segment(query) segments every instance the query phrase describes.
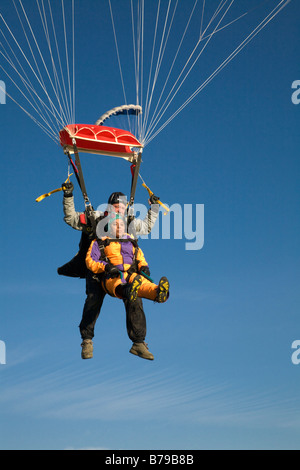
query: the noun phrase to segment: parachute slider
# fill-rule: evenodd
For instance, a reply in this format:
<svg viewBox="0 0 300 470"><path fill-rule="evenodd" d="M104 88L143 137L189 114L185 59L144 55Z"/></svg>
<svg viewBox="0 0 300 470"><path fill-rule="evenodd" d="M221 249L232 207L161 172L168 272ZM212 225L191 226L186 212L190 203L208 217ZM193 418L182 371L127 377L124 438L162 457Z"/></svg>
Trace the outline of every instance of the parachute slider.
<svg viewBox="0 0 300 470"><path fill-rule="evenodd" d="M138 141L134 135L127 131L119 129L108 127L84 124L74 124L65 126L59 133L61 145L70 153L74 153L73 141L76 140L77 148L79 152L101 155L120 157L131 162L136 158L136 149L143 149L143 145Z"/></svg>

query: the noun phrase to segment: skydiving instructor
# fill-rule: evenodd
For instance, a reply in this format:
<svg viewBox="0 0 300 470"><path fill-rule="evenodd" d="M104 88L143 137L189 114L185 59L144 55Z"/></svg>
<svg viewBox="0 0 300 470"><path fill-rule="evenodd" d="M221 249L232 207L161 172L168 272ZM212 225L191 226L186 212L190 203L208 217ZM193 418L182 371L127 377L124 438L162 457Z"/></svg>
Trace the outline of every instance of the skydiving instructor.
<svg viewBox="0 0 300 470"><path fill-rule="evenodd" d="M79 327L82 340L82 359L91 359L93 356L93 342L95 326L101 310L104 299L106 294L101 285L101 279L86 268L85 262L85 258L91 242L95 239L95 234L90 225L87 221L84 213L76 211L75 206L73 193L74 187L72 182L68 182L61 185L64 193L63 201L64 221L73 228L82 232L79 248L78 252L72 260L58 269L58 274L73 277L86 278L86 298L83 310L82 319ZM145 341L147 329L146 326L146 319L143 307L142 299L138 298L136 302L131 302L127 299L123 300L126 312L126 325L128 335L133 344L129 352L144 359L153 360L155 356L149 351ZM158 198L153 195L149 200L150 208L144 220L134 218L128 227L132 226L136 236L145 235L150 233L157 219L159 212ZM108 200L108 210L119 214L123 216L126 215L127 203L127 198L122 192L116 192L111 194ZM97 225L108 214L97 211L94 211L94 216Z"/></svg>

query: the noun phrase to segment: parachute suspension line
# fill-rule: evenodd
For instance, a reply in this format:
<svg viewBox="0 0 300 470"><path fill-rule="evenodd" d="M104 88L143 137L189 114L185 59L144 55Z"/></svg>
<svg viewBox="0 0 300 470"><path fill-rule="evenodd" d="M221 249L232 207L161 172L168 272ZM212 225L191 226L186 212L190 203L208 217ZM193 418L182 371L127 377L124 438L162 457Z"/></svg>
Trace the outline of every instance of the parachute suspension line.
<svg viewBox="0 0 300 470"><path fill-rule="evenodd" d="M61 0L64 37L67 75L68 79L68 92L67 92L62 68L62 64L53 17L50 0L48 0L50 14L57 55L59 64L61 80L63 86L64 96L62 92L52 53L51 48L51 44L49 34L47 34L49 51L51 56L53 67L54 77L55 77L59 87L61 96L64 101L64 106L67 111L68 109L68 123L75 123L75 13L74 0L72 0L72 12L71 14L72 20L72 80L73 86L71 87L70 69L69 60L69 55L67 37L67 32L65 16L64 0ZM47 25L44 4L43 7L45 22ZM42 4L45 0L41 0Z"/></svg>
<svg viewBox="0 0 300 470"><path fill-rule="evenodd" d="M70 103L72 103L72 99L71 86L70 77L69 60L68 47L66 30L65 11L64 4L64 0L62 0L62 13L64 30L65 48L66 62L67 66L68 86L69 95ZM69 111L69 122L72 122L72 113L73 112Z"/></svg>
<svg viewBox="0 0 300 470"><path fill-rule="evenodd" d="M136 37L135 31L134 16L133 4L133 0L131 0L131 19L132 29L133 49L134 67L135 77L136 89L135 87L136 97L136 104L139 104L138 93L138 85L137 66L137 50L136 41L135 37ZM137 130L136 125L135 127L135 133Z"/></svg>
<svg viewBox="0 0 300 470"><path fill-rule="evenodd" d="M76 103L75 99L76 93L75 71L75 0L72 0L72 45L73 65L73 123L75 123L76 115Z"/></svg>
<svg viewBox="0 0 300 470"><path fill-rule="evenodd" d="M123 74L120 56L118 44L116 31L114 17L113 11L111 3L111 0L108 0L109 3L110 13L112 24L114 39L117 56L120 75L125 103L128 104L125 87ZM130 128L130 132L131 132L130 121L128 117L128 123Z"/></svg>
<svg viewBox="0 0 300 470"><path fill-rule="evenodd" d="M137 7L137 14L136 12L137 19L135 28L135 14L134 9L133 0L131 0L131 15L132 31L133 53L134 66L136 89L135 91L136 95L136 104L141 105L143 101L143 56L144 52L143 48L144 40L144 0L138 0ZM138 137L140 141L142 118L140 115L136 122L134 134L139 136Z"/></svg>
<svg viewBox="0 0 300 470"><path fill-rule="evenodd" d="M65 50L65 59L67 71L68 83L66 87L64 76L61 57L52 13L51 0L48 0L48 12L50 20L47 16L45 5L46 0L36 0L41 23L40 27L43 31L46 39L47 51L50 56L50 67L48 68L42 51L40 47L26 11L21 0L18 0L19 8L13 0L13 4L21 26L20 30L24 36L22 41L18 40L5 20L1 13L0 18L6 30L0 29L1 33L7 45L0 43L0 54L5 60L4 65L0 65L1 68L19 92L33 110L32 112L28 111L23 104L10 94L6 92L7 96L15 103L48 135L59 144L58 130L69 122L75 121L75 13L74 0L72 0L72 17L73 91L71 81L69 59L70 55L67 38L66 14L64 0L61 0L63 29ZM21 82L23 91L12 76L8 69L13 71ZM25 61L23 66L14 51L13 46L21 53L21 58ZM30 68L31 80L23 68L24 64ZM54 99L48 94L51 89L54 93ZM29 47L27 52L25 52L25 46Z"/></svg>
<svg viewBox="0 0 300 470"><path fill-rule="evenodd" d="M60 79L59 79L52 52L50 37L47 25L47 19L44 4L44 0L41 0L43 9L43 18L40 12L43 25L45 25L44 30L48 45L49 52L51 57L52 64L57 93L56 96L61 96L67 115L68 123L75 122L74 107L75 79L75 25L74 27L75 19L74 0L72 0L72 11L71 15L72 19L72 43L73 65L73 96L72 98L71 87L70 74L69 57L67 37L67 32L65 16L64 0L61 0L63 26L65 46L66 66L68 79L69 99L66 88L62 66L56 31L52 11L50 0L48 0L48 4L52 27L53 34L55 42L57 55L60 71ZM63 114L63 109L60 103L60 98L58 101ZM64 95L60 84L60 80L61 80L64 92ZM40 11L38 0L36 0L37 3ZM57 84L59 88L58 92Z"/></svg>
<svg viewBox="0 0 300 470"><path fill-rule="evenodd" d="M45 26L44 27L45 34L52 63L53 70L56 88L57 92L56 96L61 96L61 99L64 106L60 105L61 109L63 108L68 110L67 119L68 117L68 123L71 115L70 109L70 105L68 102L67 94L64 77L62 69L62 65L60 55L57 38L53 17L50 1L49 4L49 9L52 27L55 43L57 56L58 58L58 63L60 71L62 86L60 85L60 81L56 67L52 51L50 37L47 24L47 20L43 0L42 0L43 12L43 17L41 16L42 21ZM62 17L64 21L64 14Z"/></svg>
<svg viewBox="0 0 300 470"><path fill-rule="evenodd" d="M62 108L59 97L56 92L56 90L52 80L47 66L35 35L33 31L32 27L21 0L19 0L23 13L30 31L35 45L39 54L41 60L47 75L50 83L55 95L60 108L62 111ZM33 57L34 61L36 67L42 83L42 87L52 107L53 103L49 96L38 65L34 54L24 28L22 20L20 19L25 36L29 47ZM65 119L68 119L68 117L65 116ZM13 0L14 4L15 6L15 1Z"/></svg>
<svg viewBox="0 0 300 470"><path fill-rule="evenodd" d="M41 104L45 106L45 104L41 98L40 99L36 91L30 81L26 81L19 72L17 67L10 58L1 51L0 52L1 54L21 79L27 91L28 90L27 85L38 98ZM21 47L8 25L5 21L2 15L0 13L0 18L1 18L8 31L14 42L17 46L29 66L30 66L31 70L42 89L44 90L43 85L23 51ZM0 66L5 73L12 82L31 105L42 118L42 111L38 112L35 108L30 101L20 89L16 83L4 67ZM3 36L10 49L12 49L3 31L1 30ZM23 108L14 98L14 102L17 103L22 110ZM51 106L51 100L48 94L48 101ZM52 132L50 124L48 122L48 126ZM24 69L19 65L22 71ZM53 112L48 108L51 114ZM31 116L30 113L27 113L28 116ZM11 97L7 92L7 96ZM3 48L6 53L5 49L1 43ZM16 57L14 53L12 54ZM20 64L18 60L16 61ZM26 78L28 76L25 74Z"/></svg>
<svg viewBox="0 0 300 470"><path fill-rule="evenodd" d="M66 64L68 79L68 91L67 93L62 65L54 21L51 6L50 0L48 0L50 16L51 18L52 29L54 37L59 65L61 82L63 87L64 96L60 84L60 82L51 50L51 44L49 34L47 34L48 46L52 61L55 77L60 90L60 94L65 104L65 109L68 109L68 123L75 123L75 7L74 0L72 0L72 11L71 15L72 19L72 87L71 84L69 58L65 13L64 0L62 0L62 14L64 34L65 48ZM44 4L43 5L45 23L47 25ZM45 0L41 0L43 4ZM68 92L69 94L69 100L68 97Z"/></svg>
<svg viewBox="0 0 300 470"><path fill-rule="evenodd" d="M193 8L188 21L184 32L182 36L181 40L170 68L159 98L154 111L152 115L155 116L158 107L170 78L173 69L177 58L181 49L182 44L186 35L188 28L196 7L198 0L196 0L194 4ZM148 125L148 121L150 110L150 106L152 101L154 90L158 76L157 74L156 80L153 83L151 95L147 108L147 110L144 123L143 132L143 140L145 140L146 129ZM152 120L153 122L153 117L152 118L152 119L149 126L151 129ZM174 13L173 18L175 14L175 10Z"/></svg>
<svg viewBox="0 0 300 470"><path fill-rule="evenodd" d="M200 28L200 39L202 36L202 32L204 20L204 16L205 8L206 0L203 0L202 13Z"/></svg>
<svg viewBox="0 0 300 470"><path fill-rule="evenodd" d="M182 110L217 76L249 43L281 12L292 0L281 0L279 3L255 28L225 60L215 70L195 91L181 106L177 111L173 113L167 121L154 133L144 143L144 147L150 143Z"/></svg>
<svg viewBox="0 0 300 470"><path fill-rule="evenodd" d="M155 124L156 126L152 125L152 129L148 129L148 132L144 140L144 147L150 142L173 120L217 75L223 70L250 41L276 16L291 0L281 0L279 3L261 22L247 37L222 63L183 104L172 115L155 133L154 131L157 126L158 122L162 117L165 113L166 109L162 111L160 118L156 119ZM168 108L175 96L178 92L187 76L187 74L167 106ZM188 72L189 73L195 64L195 61ZM213 34L220 30L215 28ZM204 35L206 31L202 34Z"/></svg>
<svg viewBox="0 0 300 470"><path fill-rule="evenodd" d="M258 9L260 5L253 8L251 10L247 11L236 18L225 25L216 30L215 33L217 33L227 28L252 12ZM202 34L202 40L206 40L210 35L204 36ZM265 0L261 3L263 4L267 3L271 0ZM206 0L202 0L204 1L203 8ZM202 25L201 27L201 32L202 30ZM204 8L203 11L204 13ZM202 17L203 19L203 14ZM207 28L206 29L207 31ZM201 34L200 35L201 37Z"/></svg>
<svg viewBox="0 0 300 470"><path fill-rule="evenodd" d="M136 34L134 28L134 23L133 26L133 39L134 61L135 70L136 88L136 101L138 105L140 101L139 93L140 93L139 83L140 85L140 50L141 52L140 45L141 38L140 35L141 28L140 21L141 23L140 8L140 0L138 0L137 5L138 10L137 15L137 17ZM132 0L131 1L131 8L133 7L132 2Z"/></svg>
<svg viewBox="0 0 300 470"><path fill-rule="evenodd" d="M197 6L198 0L195 0L195 2L192 9L187 23L183 34L175 55L171 66L158 100L154 111L152 114L152 118L150 123L148 127L147 134L149 133L154 121L159 118L157 115L157 110L161 101L172 72L186 35L192 18L194 14L196 6ZM165 103L172 92L188 63L195 52L199 44L203 40L201 36L179 77L165 101ZM225 4L223 0L222 0L210 21L205 31L207 30L214 19L218 14L228 0L225 0ZM172 19L170 25L168 35L169 36L176 10L178 2L177 2L174 10ZM143 140L146 140L145 134L145 130L148 124L145 120L143 132ZM202 21L203 23L205 0L203 4L202 15ZM149 110L145 117L148 121ZM153 84L153 91L156 84L156 79ZM201 33L202 31L202 23L201 25ZM160 109L164 109L163 105ZM164 49L165 49L167 44L166 43ZM157 80L158 74L156 78Z"/></svg>
<svg viewBox="0 0 300 470"><path fill-rule="evenodd" d="M156 108L157 113L154 114L145 137L145 144L149 143L149 139L151 135L161 120L171 104L178 93L194 67L212 39L222 21L223 21L234 2L234 0L231 0L229 5L214 28L213 33L207 38L206 42L194 60L192 64L189 68L185 75L184 73L196 52L199 45L203 40L201 36L195 46L184 66L178 77L166 98L164 102L160 108L157 112L158 105ZM207 30L213 22L218 16L224 8L228 2L228 0L222 1L219 5L211 19L202 35L203 36ZM184 75L182 80L180 79ZM160 98L161 100L162 93Z"/></svg>
<svg viewBox="0 0 300 470"><path fill-rule="evenodd" d="M159 14L160 10L161 0L159 0L158 3L156 18L155 28L154 33L154 38L153 42L151 58L149 74L148 84L145 102L146 103L144 113L144 118L141 133L139 136L141 142L143 139L143 137L147 123L150 110L151 103L153 94L153 88L152 86L152 91L151 98L149 97L152 72L153 65L154 61L154 56L157 34L158 26Z"/></svg>
<svg viewBox="0 0 300 470"><path fill-rule="evenodd" d="M159 75L160 70L165 53L168 42L169 37L172 27L175 15L178 5L178 0L176 2L173 12L168 28L167 28L171 5L171 0L169 2L161 40L156 66L155 72L153 80L152 88L150 97L146 106L146 114L144 120L143 131L142 135L141 140L144 140L145 130L147 125L153 96ZM158 9L157 18L157 23L158 21L159 11ZM149 86L151 77L149 76Z"/></svg>
<svg viewBox="0 0 300 470"><path fill-rule="evenodd" d="M27 116L33 120L33 122L41 128L55 143L58 143L58 140L57 135L52 133L31 114L14 99L9 93L0 86L0 89L4 92L5 92L8 97L24 112Z"/></svg>
<svg viewBox="0 0 300 470"><path fill-rule="evenodd" d="M41 80L41 87L44 88L45 86L45 85L40 72L37 66L37 63L33 52L31 47L30 42L26 33L25 28L18 10L16 6L15 1L13 0L13 3L19 19L22 29L26 39L26 41L30 50L32 56L36 67L37 67L39 76ZM23 12L26 17L26 15L25 10L23 9ZM53 106L51 105L53 104L49 103L51 107ZM22 9L23 7L23 5L21 3ZM52 109L53 111L53 108Z"/></svg>
<svg viewBox="0 0 300 470"><path fill-rule="evenodd" d="M56 73L53 58L50 42L49 33L47 25L46 17L45 13L44 4L42 4L43 13L41 10L38 0L36 0L37 5L38 7L41 20L43 27L50 54L52 62L52 64L53 72ZM39 74L44 87L45 89L45 85L44 82L40 73ZM58 93L57 85L57 81L55 78L56 92ZM50 104L52 108L52 113L53 111L53 107L50 102ZM23 27L23 29L25 35L25 31ZM30 48L29 41L28 43L28 44ZM35 64L37 65L36 62L35 60Z"/></svg>
<svg viewBox="0 0 300 470"><path fill-rule="evenodd" d="M227 28L244 17L250 13L248 12L246 12L225 25L216 30L213 34L215 34ZM202 38L202 41L207 39L207 38L211 36L211 34L208 34L208 35Z"/></svg>
<svg viewBox="0 0 300 470"><path fill-rule="evenodd" d="M139 59L139 64L138 68L140 77L140 96L139 100L137 104L138 104L142 105L143 101L143 93L144 71L144 15L145 9L144 0L140 0L139 6L140 12L139 11L140 16L138 36L139 51L138 55ZM138 136L140 137L141 130L141 126L139 126L138 131ZM138 120L137 121L138 124L142 121Z"/></svg>
<svg viewBox="0 0 300 470"><path fill-rule="evenodd" d="M34 103L34 104L40 111L35 110L40 116L47 126L47 122L42 113L41 109L35 99L31 91L33 89L32 85L21 64L13 50L11 46L7 40L2 30L0 30L3 36L7 46L5 48L1 42L0 45L3 49L4 53L0 50L0 53L9 64L16 72L20 77L26 89ZM7 47L8 47L15 59L21 71L26 78L26 81L23 77L18 71L16 67L12 61L7 55ZM10 78L17 88L18 88L14 81L5 70L2 66L0 66L6 75ZM23 95L30 105L31 103L23 92L19 88L19 90ZM46 110L44 106L44 109L47 115L47 110ZM18 106L20 105L14 100ZM6 93L11 99L11 97ZM40 98L37 96L38 100ZM6 53L6 55L3 54Z"/></svg>
<svg viewBox="0 0 300 470"><path fill-rule="evenodd" d="M63 75L60 56L58 46L57 39L50 1L49 6L50 15L52 23L52 28L55 40L58 57L62 80L62 84L64 89L64 96L61 87L60 82L55 64L51 44L49 31L48 27L46 14L43 0L42 1L42 12L38 0L36 0L38 7L43 27L51 59L53 72L55 82L56 96L61 96L61 98L63 105L61 103L59 99L58 103L60 108L60 113L63 114L63 109L68 110L68 113L66 113L66 118L69 119L70 117L70 108L68 104L67 95Z"/></svg>
<svg viewBox="0 0 300 470"><path fill-rule="evenodd" d="M58 139L56 133L54 133L48 122L47 122L42 114L40 114L41 120L45 122L46 126L45 126L39 121L29 112L18 102L4 89L2 89L9 98L24 112L50 137L57 143L58 143ZM0 67L4 72L5 72L8 77L20 92L33 108L36 112L38 114L40 113L39 112L16 83L13 79L5 70L1 65ZM26 82L22 79L25 87L26 87Z"/></svg>
<svg viewBox="0 0 300 470"><path fill-rule="evenodd" d="M19 73L14 64L9 58L5 56L3 52L0 49L0 53L9 64L15 71L19 76L25 88L31 97L33 104L29 99L6 70L0 65L0 67L4 72L19 91L33 108L40 117L47 127L46 127L35 118L18 103L7 91L3 90L10 99L23 111L51 137L55 141L57 141L57 135L53 132L42 111L31 92L36 93L31 84L25 72L24 73L27 80ZM47 107L37 94L36 96L38 100L39 100L45 111L48 116ZM3 48L2 42L0 44ZM9 48L11 46L8 44ZM21 69L23 67L20 65ZM18 59L16 59L18 62L19 63Z"/></svg>
<svg viewBox="0 0 300 470"><path fill-rule="evenodd" d="M173 70L176 60L181 49L181 47L189 27L190 22L194 13L198 0L195 0L195 2L185 29L175 55L168 74L158 100L154 111L152 114L153 116L148 127L151 128L152 123L157 112L158 107L170 78L172 70ZM153 82L152 93L150 102L152 101L153 92L157 82L160 65L156 69L157 71L156 76ZM168 36L169 36L173 22L178 3L177 1L174 11L171 22L169 28ZM146 140L145 135L146 131L145 130L149 122L145 122L144 126L143 135L143 140ZM147 121L149 116L149 109L146 117ZM167 42L164 47L164 51L166 50ZM162 61L159 58L157 62ZM161 43L164 39L162 36ZM150 109L150 103L149 107Z"/></svg>

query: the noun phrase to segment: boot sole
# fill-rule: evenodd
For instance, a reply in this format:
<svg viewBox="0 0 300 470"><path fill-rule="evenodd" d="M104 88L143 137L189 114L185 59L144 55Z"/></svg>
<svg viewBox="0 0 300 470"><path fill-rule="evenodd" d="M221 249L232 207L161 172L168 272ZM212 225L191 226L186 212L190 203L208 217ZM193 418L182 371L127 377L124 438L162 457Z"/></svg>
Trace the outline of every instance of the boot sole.
<svg viewBox="0 0 300 470"><path fill-rule="evenodd" d="M164 277L160 280L158 288L159 287L157 298L157 302L159 303L163 303L166 302L169 297L169 289L170 285L168 279L165 277Z"/></svg>
<svg viewBox="0 0 300 470"><path fill-rule="evenodd" d="M93 358L93 355L81 355L81 358L84 360L88 360Z"/></svg>
<svg viewBox="0 0 300 470"><path fill-rule="evenodd" d="M152 354L148 356L146 356L142 354L137 352L137 351L133 349L132 351L132 348L129 352L134 355L141 358L152 361L154 360L154 356Z"/></svg>
<svg viewBox="0 0 300 470"><path fill-rule="evenodd" d="M142 279L141 276L136 276L132 283L129 295L129 299L131 302L135 302L137 300L138 296L138 292L140 287L142 283Z"/></svg>

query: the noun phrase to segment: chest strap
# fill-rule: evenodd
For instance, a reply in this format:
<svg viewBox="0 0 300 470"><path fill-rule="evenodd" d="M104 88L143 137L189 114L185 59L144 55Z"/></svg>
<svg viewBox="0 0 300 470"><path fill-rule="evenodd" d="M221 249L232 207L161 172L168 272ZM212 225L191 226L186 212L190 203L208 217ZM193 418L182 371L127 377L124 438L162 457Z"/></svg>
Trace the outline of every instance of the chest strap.
<svg viewBox="0 0 300 470"><path fill-rule="evenodd" d="M101 254L100 260L103 261L108 262L106 263L111 264L105 253L105 248L110 245L109 244L114 242L123 243L132 243L135 249L133 259L133 261L129 269L126 271L129 275L130 276L134 273L138 272L138 266L137 257L139 249L139 247L136 239L114 239L110 238L103 240L97 239L98 246Z"/></svg>

